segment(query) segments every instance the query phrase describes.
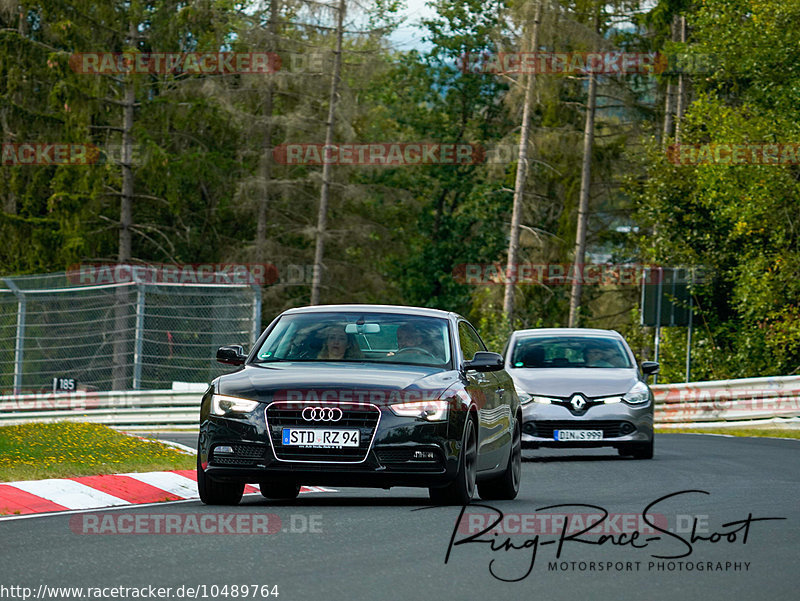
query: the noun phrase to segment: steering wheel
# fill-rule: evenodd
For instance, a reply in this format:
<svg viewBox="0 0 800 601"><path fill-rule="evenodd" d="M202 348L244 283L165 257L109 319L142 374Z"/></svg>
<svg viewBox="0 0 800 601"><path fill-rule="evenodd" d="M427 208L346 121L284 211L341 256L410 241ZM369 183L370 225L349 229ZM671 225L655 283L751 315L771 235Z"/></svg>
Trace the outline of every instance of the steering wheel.
<svg viewBox="0 0 800 601"><path fill-rule="evenodd" d="M399 355L406 352L415 352L427 355L428 356L435 361L438 361L437 357L427 350L419 347L406 347L395 352L395 356Z"/></svg>

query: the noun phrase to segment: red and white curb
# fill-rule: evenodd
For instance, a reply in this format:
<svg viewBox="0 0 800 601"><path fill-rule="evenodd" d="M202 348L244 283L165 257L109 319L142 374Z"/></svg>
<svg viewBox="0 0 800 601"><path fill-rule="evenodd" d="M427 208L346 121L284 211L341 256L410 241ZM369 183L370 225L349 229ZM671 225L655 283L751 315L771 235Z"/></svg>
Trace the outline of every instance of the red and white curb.
<svg viewBox="0 0 800 601"><path fill-rule="evenodd" d="M199 498L195 470L166 471L77 477L66 479L49 479L0 483L0 517L74 510L79 510L195 499ZM303 486L300 493L321 492L337 492L332 488ZM244 494L259 493L258 488L246 484Z"/></svg>

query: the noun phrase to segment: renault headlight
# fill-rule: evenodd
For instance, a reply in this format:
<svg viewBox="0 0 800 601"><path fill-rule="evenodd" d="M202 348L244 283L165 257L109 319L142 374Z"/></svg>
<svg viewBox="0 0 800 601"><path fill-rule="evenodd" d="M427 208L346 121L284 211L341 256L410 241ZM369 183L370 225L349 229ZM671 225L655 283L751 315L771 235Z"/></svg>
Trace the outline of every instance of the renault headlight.
<svg viewBox="0 0 800 601"><path fill-rule="evenodd" d="M243 414L248 413L254 410L258 407L259 403L256 401L225 395L213 394L211 404L211 413L220 416L224 416L234 414Z"/></svg>
<svg viewBox="0 0 800 601"><path fill-rule="evenodd" d="M522 404L536 403L537 404L551 404L552 400L551 398L547 397L538 396L523 392L518 395Z"/></svg>
<svg viewBox="0 0 800 601"><path fill-rule="evenodd" d="M649 401L650 396L648 387L644 382L638 381L623 397L624 401L630 404L643 404Z"/></svg>

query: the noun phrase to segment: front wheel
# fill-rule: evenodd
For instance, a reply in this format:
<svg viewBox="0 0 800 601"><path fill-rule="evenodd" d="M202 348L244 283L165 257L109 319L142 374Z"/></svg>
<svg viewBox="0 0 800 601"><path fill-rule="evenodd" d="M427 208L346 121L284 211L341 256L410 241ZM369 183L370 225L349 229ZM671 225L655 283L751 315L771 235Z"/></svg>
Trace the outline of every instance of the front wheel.
<svg viewBox="0 0 800 601"><path fill-rule="evenodd" d="M648 459L652 459L654 455L654 440L652 437L649 442L643 443L634 443L618 449L619 456L631 456L632 458L641 460Z"/></svg>
<svg viewBox="0 0 800 601"><path fill-rule="evenodd" d="M454 481L441 488L429 488L430 499L436 504L443 505L466 505L472 498L476 487L477 471L477 435L473 419L468 417L466 421L458 472Z"/></svg>
<svg viewBox="0 0 800 601"><path fill-rule="evenodd" d="M654 455L654 440L652 437L649 442L638 445L632 448L632 455L634 459L652 459Z"/></svg>
<svg viewBox="0 0 800 601"><path fill-rule="evenodd" d="M233 483L219 482L212 479L205 473L200 464L199 455L197 461L197 482L200 499L204 504L211 505L235 505L239 503L243 495L245 483Z"/></svg>
<svg viewBox="0 0 800 601"><path fill-rule="evenodd" d="M522 466L522 454L521 429L519 421L515 420L509 459L507 467L499 477L482 482L478 486L479 496L485 500L513 500L518 494L520 485Z"/></svg>

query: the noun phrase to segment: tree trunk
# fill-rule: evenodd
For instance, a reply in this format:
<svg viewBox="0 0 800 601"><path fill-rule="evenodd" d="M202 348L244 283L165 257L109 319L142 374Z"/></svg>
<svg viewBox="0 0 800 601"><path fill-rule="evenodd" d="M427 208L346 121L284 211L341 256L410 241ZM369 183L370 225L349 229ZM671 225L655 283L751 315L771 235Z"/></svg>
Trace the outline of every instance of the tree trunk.
<svg viewBox="0 0 800 601"><path fill-rule="evenodd" d="M331 173L331 165L328 161L323 164L322 179L316 236L316 244L314 261L310 304L314 305L319 304L323 265L324 247L327 225L327 218ZM339 0L336 38L336 49L334 55L334 67L330 90L329 111L326 126L326 136L325 143L326 147L332 145L335 121L335 112L341 68L342 58L343 23L345 8L345 0Z"/></svg>
<svg viewBox="0 0 800 601"><path fill-rule="evenodd" d="M674 94L674 87L671 80L672 75L667 75L668 80L667 83L665 99L665 111L663 129L662 145L666 148L669 144L669 140L672 135L673 129L673 116ZM677 15L674 15L671 30L671 40L675 42L677 35Z"/></svg>
<svg viewBox="0 0 800 601"><path fill-rule="evenodd" d="M265 121L265 130L262 148L260 171L260 197L258 202L256 244L256 259L261 264L265 259L264 252L266 244L267 215L269 204L269 196L272 171L273 152L272 141L273 132L274 80L270 73L265 93L263 114ZM270 7L269 38L267 50L271 52L276 52L277 46L277 24L280 8L280 0L272 0Z"/></svg>
<svg viewBox="0 0 800 601"><path fill-rule="evenodd" d="M135 89L133 80L130 76L125 83L123 113L122 151L122 189L120 213L120 226L118 263L126 263L130 261L132 253L132 242L131 233L134 186L132 161L133 149L133 135L135 95Z"/></svg>
<svg viewBox="0 0 800 601"><path fill-rule="evenodd" d="M587 227L588 219L588 205L591 183L591 160L593 149L594 123L596 100L596 93L597 81L595 75L591 73L590 77L584 135L584 142L579 207L577 225L572 287L570 301L569 327L578 327L582 290L582 277L585 260Z"/></svg>
<svg viewBox="0 0 800 601"><path fill-rule="evenodd" d="M133 134L135 99L135 87L132 75L125 80L124 90L122 141L122 188L120 212L120 224L118 258L120 264L130 263L132 255L132 211L134 188L132 161L133 151ZM128 375L129 369L128 351L131 341L128 336L130 320L130 290L126 285L116 289L115 316L115 333L113 347L112 390L123 390L128 388ZM129 31L130 44L136 43L136 26L131 21Z"/></svg>
<svg viewBox="0 0 800 601"><path fill-rule="evenodd" d="M586 117L585 122L583 156L581 174L581 182L576 236L575 253L573 267L573 277L570 300L570 308L568 322L568 327L578 327L580 314L582 291L582 283L586 250L586 239L588 220L588 207L591 185L591 162L593 150L594 126L596 103L597 80L595 74L591 72L589 80ZM599 30L599 6L594 29Z"/></svg>
<svg viewBox="0 0 800 601"><path fill-rule="evenodd" d="M681 122L685 111L686 97L686 76L681 69L678 78L677 101L675 123L675 141L677 145L680 141L681 127ZM680 42L686 43L686 20L685 16L680 16Z"/></svg>
<svg viewBox="0 0 800 601"><path fill-rule="evenodd" d="M528 147L530 135L530 125L534 91L535 75L531 72L527 77L520 137L517 169L515 183L506 272L503 311L511 326L513 326L514 298L518 256L521 217L528 163ZM537 0L535 10L531 40L531 52L537 52L542 5L542 0Z"/></svg>

